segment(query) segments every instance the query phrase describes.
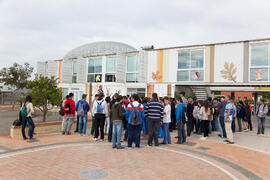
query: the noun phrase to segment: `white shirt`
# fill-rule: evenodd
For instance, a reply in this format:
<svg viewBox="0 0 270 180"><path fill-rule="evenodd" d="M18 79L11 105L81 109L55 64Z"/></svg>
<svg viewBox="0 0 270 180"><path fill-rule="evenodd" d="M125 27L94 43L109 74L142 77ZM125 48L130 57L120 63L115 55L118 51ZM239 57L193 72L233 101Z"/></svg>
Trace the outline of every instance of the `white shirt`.
<svg viewBox="0 0 270 180"><path fill-rule="evenodd" d="M32 113L34 113L33 104L30 102L28 102L24 105L26 105L28 115L27 113L27 117L32 117Z"/></svg>
<svg viewBox="0 0 270 180"><path fill-rule="evenodd" d="M164 111L166 113L163 117L163 123L170 123L171 121L171 107L169 104L165 106Z"/></svg>

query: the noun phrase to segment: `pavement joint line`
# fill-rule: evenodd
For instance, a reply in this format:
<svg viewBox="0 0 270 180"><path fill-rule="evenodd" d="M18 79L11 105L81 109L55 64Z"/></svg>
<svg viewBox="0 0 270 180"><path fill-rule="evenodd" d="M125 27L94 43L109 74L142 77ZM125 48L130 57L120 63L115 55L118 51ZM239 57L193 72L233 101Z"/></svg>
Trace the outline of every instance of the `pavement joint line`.
<svg viewBox="0 0 270 180"><path fill-rule="evenodd" d="M9 151L12 150L12 149L5 146L0 145L0 149L5 151Z"/></svg>
<svg viewBox="0 0 270 180"><path fill-rule="evenodd" d="M219 157L203 152L190 149L177 146L168 145L168 147L174 148L175 149L179 149L188 152L204 156L217 161L230 167L239 172L248 178L248 179L253 180L264 180L252 172L238 165L227 160L223 158Z"/></svg>
<svg viewBox="0 0 270 180"><path fill-rule="evenodd" d="M179 151L177 151L165 148L158 147L158 149L165 150L163 151L168 151L184 155L192 158L197 159L199 160L207 163L218 169L227 175L232 179L235 180L240 180L231 173L220 166L216 164L215 163L200 157L198 157L194 155Z"/></svg>

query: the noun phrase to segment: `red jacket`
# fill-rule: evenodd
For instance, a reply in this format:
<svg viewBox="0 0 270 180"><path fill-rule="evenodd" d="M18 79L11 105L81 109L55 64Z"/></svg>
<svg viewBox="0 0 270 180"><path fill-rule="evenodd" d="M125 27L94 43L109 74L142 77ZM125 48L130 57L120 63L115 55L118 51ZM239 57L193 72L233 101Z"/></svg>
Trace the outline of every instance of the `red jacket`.
<svg viewBox="0 0 270 180"><path fill-rule="evenodd" d="M64 110L64 114L67 115L75 115L75 102L71 99L67 99L64 104L64 109L66 109L66 104L69 103L70 105L71 113L66 113Z"/></svg>

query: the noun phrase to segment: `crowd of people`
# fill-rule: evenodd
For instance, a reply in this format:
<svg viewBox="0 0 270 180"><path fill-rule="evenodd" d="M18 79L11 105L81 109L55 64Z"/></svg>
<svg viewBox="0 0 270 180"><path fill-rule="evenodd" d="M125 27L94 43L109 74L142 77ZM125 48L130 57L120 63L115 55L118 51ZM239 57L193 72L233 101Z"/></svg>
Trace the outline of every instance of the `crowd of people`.
<svg viewBox="0 0 270 180"><path fill-rule="evenodd" d="M172 140L170 132L177 129L177 143L181 144L186 142L186 137L192 134L201 135L201 140L206 140L213 131L218 131L221 138L229 144L234 144L233 134L236 130L236 124L237 122L239 132L243 131L247 132L252 130L252 123L251 118L252 112L252 108L248 101L240 101L236 103L228 96L223 96L218 99L210 99L203 101L195 101L191 98L186 99L184 91L180 93L180 97L176 99L167 97L159 98L157 93L153 93L151 98L139 97L137 93L130 96L122 96L117 93L113 95L112 99L109 97L105 97L101 87L96 94L91 107L86 100L87 95L83 93L82 99L75 103L73 99L73 93L68 94L59 113L63 115L62 128L62 134L67 135L71 134L71 126L77 116L77 123L75 132L83 136L87 136L87 130L88 114L92 115L92 121L91 134L93 137L93 141L104 141L105 135L108 135L108 141L112 143L113 148L121 149L125 148L121 145L122 139L127 142L127 147L131 149L134 142L136 148L140 148L141 135L148 138L147 146L159 146L159 138L163 138L162 144L171 144ZM24 130L26 123L30 124L29 133L29 137L33 138L34 124L31 117L33 113L32 99L28 96L20 112L25 114L23 119L22 134L24 139L27 139ZM260 103L255 112L257 116L258 124L258 129L257 134L264 134L265 118L268 112L268 108L264 101L260 99Z"/></svg>

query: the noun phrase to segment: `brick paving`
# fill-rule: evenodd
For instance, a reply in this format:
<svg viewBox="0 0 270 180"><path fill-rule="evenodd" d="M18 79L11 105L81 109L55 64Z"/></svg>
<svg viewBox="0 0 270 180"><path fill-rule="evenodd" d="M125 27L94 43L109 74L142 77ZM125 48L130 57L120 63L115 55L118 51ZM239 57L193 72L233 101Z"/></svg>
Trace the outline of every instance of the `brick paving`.
<svg viewBox="0 0 270 180"><path fill-rule="evenodd" d="M234 145L228 145L223 143L211 141L203 141L193 138L188 139L194 146L172 144L168 146L163 145L158 148L153 147L149 148L145 146L145 140L142 140L142 149L128 149L120 150L112 149L110 143L106 142L101 142L93 143L90 137L82 137L76 134L65 136L58 134L53 135L36 137L38 141L30 143L22 140L13 140L5 136L0 136L0 145L5 148L0 149L0 179L82 179L80 173L89 170L103 170L109 173L105 179L233 179L270 179L270 155L265 153L255 151Z"/></svg>

